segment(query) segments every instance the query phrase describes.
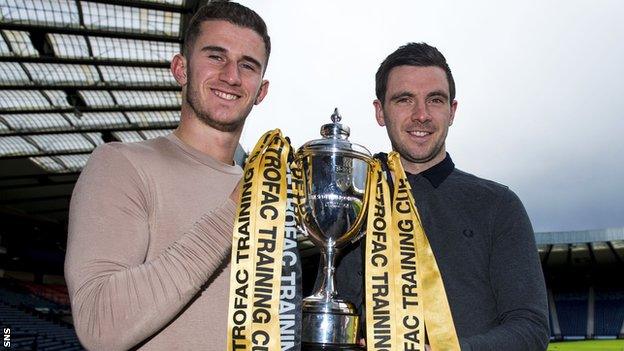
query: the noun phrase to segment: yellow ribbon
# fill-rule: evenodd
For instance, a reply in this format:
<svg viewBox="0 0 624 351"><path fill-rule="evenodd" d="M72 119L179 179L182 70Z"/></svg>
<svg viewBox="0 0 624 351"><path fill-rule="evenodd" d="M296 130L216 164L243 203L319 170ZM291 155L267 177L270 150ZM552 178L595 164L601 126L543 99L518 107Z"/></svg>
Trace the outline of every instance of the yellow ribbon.
<svg viewBox="0 0 624 351"><path fill-rule="evenodd" d="M279 299L284 238L285 215L287 199L287 183L286 178L290 145L277 128L264 134L254 148L244 169L243 183L236 221L234 225L231 262L230 291L227 344L228 350L280 350Z"/></svg>
<svg viewBox="0 0 624 351"><path fill-rule="evenodd" d="M392 220L388 185L378 160L374 160L370 177L366 241L366 277L365 281L366 301L367 341L370 350L395 350L397 345L396 310L393 303L396 295L396 285L390 280L397 275L393 259L395 255L394 238L391 231Z"/></svg>
<svg viewBox="0 0 624 351"><path fill-rule="evenodd" d="M388 158L388 165L394 177L395 184L393 200L389 199L389 188L377 160L371 176L377 186L371 187L368 217L365 267L366 271L366 281L367 341L369 350L424 350L426 333L432 350L460 350L459 344L442 279L436 260L423 228L412 194L410 186L397 153L392 151ZM374 285L383 280L383 275L387 275L387 297L382 296L384 286ZM383 235L379 231L381 218L385 221L387 229ZM382 316L388 309L389 322L381 323ZM388 262L383 267L379 267L381 262Z"/></svg>

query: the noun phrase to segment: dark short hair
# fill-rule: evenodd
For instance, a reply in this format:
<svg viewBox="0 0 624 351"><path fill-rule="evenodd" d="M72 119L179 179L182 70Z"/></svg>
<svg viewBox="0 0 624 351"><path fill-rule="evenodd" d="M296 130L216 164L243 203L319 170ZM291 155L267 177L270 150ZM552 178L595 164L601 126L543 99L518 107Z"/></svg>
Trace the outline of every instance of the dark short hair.
<svg viewBox="0 0 624 351"><path fill-rule="evenodd" d="M183 54L188 57L191 49L200 33L202 23L209 20L223 20L235 25L253 30L263 39L265 47L266 61L267 63L271 49L271 44L266 25L263 19L254 11L244 6L234 2L226 1L212 1L198 9L189 22L188 26L184 35Z"/></svg>
<svg viewBox="0 0 624 351"><path fill-rule="evenodd" d="M445 71L449 87L450 101L453 101L455 97L455 83L450 68L447 63L445 58L436 48L425 43L409 43L400 47L386 58L381 64L376 74L376 96L383 106L386 94L388 78L391 70L395 67L404 65L425 67L430 66L439 67Z"/></svg>

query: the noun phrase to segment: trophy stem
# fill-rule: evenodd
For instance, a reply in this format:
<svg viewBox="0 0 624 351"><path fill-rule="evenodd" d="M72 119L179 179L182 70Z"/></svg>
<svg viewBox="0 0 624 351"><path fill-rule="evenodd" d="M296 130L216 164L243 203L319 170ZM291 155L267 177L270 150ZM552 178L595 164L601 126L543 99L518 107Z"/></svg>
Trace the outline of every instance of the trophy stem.
<svg viewBox="0 0 624 351"><path fill-rule="evenodd" d="M335 276L335 265L336 257L338 253L335 247L327 246L325 250L321 250L321 262L322 266L321 277L321 283L317 292L316 295L320 295L328 300L337 297L336 283Z"/></svg>
<svg viewBox="0 0 624 351"><path fill-rule="evenodd" d="M315 294L302 300L302 351L341 350L356 350L360 351L365 350L358 346L359 316L353 303L337 297L335 274L335 265L336 257L339 251L330 243L321 250L321 269L319 273L320 283L318 290Z"/></svg>

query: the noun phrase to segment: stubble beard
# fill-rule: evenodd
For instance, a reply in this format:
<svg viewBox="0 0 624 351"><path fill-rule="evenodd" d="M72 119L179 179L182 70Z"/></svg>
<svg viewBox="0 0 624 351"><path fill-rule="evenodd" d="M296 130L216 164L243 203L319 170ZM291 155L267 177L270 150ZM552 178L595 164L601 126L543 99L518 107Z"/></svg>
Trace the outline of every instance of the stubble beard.
<svg viewBox="0 0 624 351"><path fill-rule="evenodd" d="M228 122L221 122L212 117L208 111L202 108L201 100L198 93L198 89L195 89L189 75L189 80L187 86L186 101L197 117L201 122L221 132L234 132L242 129L246 119L254 104L250 104L242 114L238 116L233 120Z"/></svg>
<svg viewBox="0 0 624 351"><path fill-rule="evenodd" d="M432 160L442 153L445 148L445 142L440 143L439 145L435 145L432 149L423 156L415 155L410 151L408 147L404 147L403 145L398 145L392 141L393 150L397 151L403 159L412 163L419 164L423 164L428 162Z"/></svg>
<svg viewBox="0 0 624 351"><path fill-rule="evenodd" d="M402 158L409 162L416 164L423 164L428 162L434 159L439 155L445 151L445 140L447 135L448 129L436 143L432 145L431 149L424 153L424 155L418 155L413 152L409 147L409 143L401 143L399 138L390 138L392 147ZM400 130L399 133L403 133Z"/></svg>

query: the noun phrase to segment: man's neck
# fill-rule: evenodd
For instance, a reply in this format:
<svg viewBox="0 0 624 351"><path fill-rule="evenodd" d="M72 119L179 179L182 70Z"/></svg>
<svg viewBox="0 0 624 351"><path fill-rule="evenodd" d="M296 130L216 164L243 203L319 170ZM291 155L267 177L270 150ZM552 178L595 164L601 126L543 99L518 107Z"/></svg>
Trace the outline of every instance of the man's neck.
<svg viewBox="0 0 624 351"><path fill-rule="evenodd" d="M233 159L240 137L242 130L231 132L223 132L215 129L205 124L195 117L182 114L179 126L174 132L177 137L186 144L197 150L214 158L224 163L229 165L233 164Z"/></svg>
<svg viewBox="0 0 624 351"><path fill-rule="evenodd" d="M446 153L444 146L437 155L433 158L425 162L420 163L416 162L412 162L405 159L401 156L401 162L405 171L406 172L412 174L418 174L423 172L441 162L446 158Z"/></svg>

